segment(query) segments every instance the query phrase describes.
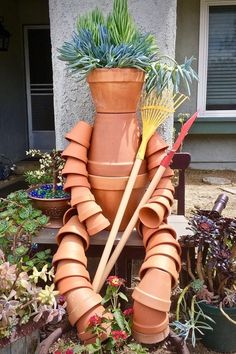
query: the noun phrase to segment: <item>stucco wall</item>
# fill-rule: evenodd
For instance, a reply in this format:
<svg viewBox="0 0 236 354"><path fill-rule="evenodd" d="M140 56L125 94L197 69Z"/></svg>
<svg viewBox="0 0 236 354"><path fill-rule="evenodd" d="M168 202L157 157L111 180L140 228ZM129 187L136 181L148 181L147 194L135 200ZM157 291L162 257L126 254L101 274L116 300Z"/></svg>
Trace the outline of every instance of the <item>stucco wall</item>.
<svg viewBox="0 0 236 354"><path fill-rule="evenodd" d="M0 5L0 13L4 18L4 24L7 30L11 33L9 50L6 52L0 52L0 76L1 80L0 89L0 130L1 134L0 153L5 155L11 158L15 161L19 160L25 157L25 152L28 148L27 114L26 107L25 82L24 63L23 34L23 24L42 24L49 23L47 0L16 0L1 0Z"/></svg>
<svg viewBox="0 0 236 354"><path fill-rule="evenodd" d="M56 49L62 46L63 42L70 40L72 31L74 30L75 21L77 16L93 9L96 5L105 13L111 10L112 0L69 0L65 1L61 0L49 0L49 6L52 46L53 68L54 94L55 123L56 129L56 145L58 149L62 149L65 145L64 135L79 119L85 119L91 122L94 114L88 88L85 82L77 82L76 78L69 76L64 65L66 64L57 59L58 54ZM176 0L150 0L146 1L140 0L129 0L129 7L137 22L144 31L152 31L156 36L159 47L165 53L174 56L175 52L176 14ZM162 129L162 133L167 140L171 140L173 122L170 118Z"/></svg>

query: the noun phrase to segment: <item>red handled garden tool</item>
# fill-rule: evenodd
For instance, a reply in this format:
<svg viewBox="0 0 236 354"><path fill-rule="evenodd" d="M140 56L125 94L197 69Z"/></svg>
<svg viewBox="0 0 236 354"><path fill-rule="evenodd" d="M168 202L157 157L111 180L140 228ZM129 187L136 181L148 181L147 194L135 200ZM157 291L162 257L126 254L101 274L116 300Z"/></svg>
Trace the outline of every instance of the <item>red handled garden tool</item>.
<svg viewBox="0 0 236 354"><path fill-rule="evenodd" d="M107 264L100 282L98 287L97 287L96 291L99 292L103 285L107 277L115 264L127 241L137 222L139 215L140 208L145 204L146 204L149 199L156 188L162 177L166 169L169 165L175 153L177 152L189 130L197 117L198 113L197 112L190 118L189 118L183 126L175 143L172 148L162 160L159 167L146 191L132 217L123 234L112 255Z"/></svg>
<svg viewBox="0 0 236 354"><path fill-rule="evenodd" d="M148 142L157 129L168 117L172 113L187 99L187 96L179 93L173 95L172 90L166 90L160 95L153 93L144 97L142 101L141 112L143 129L142 136L142 141L136 156L134 164L121 201L114 221L109 235L101 258L93 281L93 287L95 291L97 291L101 282L102 277L113 246L123 217L138 174L143 160L144 160L146 149Z"/></svg>

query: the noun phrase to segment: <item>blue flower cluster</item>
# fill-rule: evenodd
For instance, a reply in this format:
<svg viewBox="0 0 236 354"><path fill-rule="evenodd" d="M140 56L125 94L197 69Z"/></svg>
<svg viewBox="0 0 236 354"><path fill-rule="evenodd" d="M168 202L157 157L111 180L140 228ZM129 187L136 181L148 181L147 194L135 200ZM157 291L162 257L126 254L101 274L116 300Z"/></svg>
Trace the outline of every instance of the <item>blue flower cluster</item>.
<svg viewBox="0 0 236 354"><path fill-rule="evenodd" d="M34 189L33 190L29 192L29 196L37 198L47 199L56 198L62 198L69 197L69 194L63 191L63 187L61 185L57 186L56 191L55 193L54 193L52 184L45 184L38 188Z"/></svg>

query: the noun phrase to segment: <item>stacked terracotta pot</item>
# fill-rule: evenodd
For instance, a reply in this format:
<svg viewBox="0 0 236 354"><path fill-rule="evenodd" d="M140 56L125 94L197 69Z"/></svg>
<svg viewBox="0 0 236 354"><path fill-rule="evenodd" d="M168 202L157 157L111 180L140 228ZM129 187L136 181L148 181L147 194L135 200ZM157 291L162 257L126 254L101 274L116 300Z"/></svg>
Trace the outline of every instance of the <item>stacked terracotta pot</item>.
<svg viewBox="0 0 236 354"><path fill-rule="evenodd" d="M62 172L63 176L67 178L63 188L71 192L71 206L77 209L79 221L85 223L89 235L94 235L109 226L109 220L103 216L101 207L97 204L93 195L90 190L91 186L88 180L87 163L88 160L87 155L88 149L90 145L90 141L92 132L92 127L84 121L80 121L65 137L71 142L69 144L62 154L67 160L64 168Z"/></svg>
<svg viewBox="0 0 236 354"><path fill-rule="evenodd" d="M168 313L170 309L171 301L170 302L171 289L176 286L181 266L180 255L181 249L177 240L175 231L166 223L166 219L170 212L170 209L173 202L173 194L174 188L171 182L170 178L173 174L172 170L168 169L162 178L147 204L140 209L138 228L139 233L141 234L146 252L146 256L139 273L141 281L134 291L132 296L134 300L133 333L134 338L138 341L149 344L159 342L166 338L169 333L169 326ZM151 179L155 170L159 165L165 154L166 144L158 135L154 135L149 143L147 151L147 160L150 178Z"/></svg>
<svg viewBox="0 0 236 354"><path fill-rule="evenodd" d="M65 190L71 193L71 208L64 214L64 225L60 230L57 236L57 241L59 245L58 249L53 258L53 264L56 270L55 281L57 287L60 293L65 296L67 303L67 309L70 323L77 326L78 334L81 340L87 343L96 342L96 337L90 332L86 331L89 323L89 318L94 315L102 316L105 310L101 304L102 299L100 295L95 293L92 288L89 274L87 270L87 260L85 252L89 246L89 236L101 231L109 225L109 221L102 215L102 210L96 202L94 197L90 190L90 185L88 181L87 162L87 151L89 147L92 129L87 123L81 121L65 136L70 142L62 154L66 159L66 163L62 173L66 180L64 187ZM102 339L106 339L107 335L105 332ZM106 313L106 317L111 316Z"/></svg>
<svg viewBox="0 0 236 354"><path fill-rule="evenodd" d="M95 121L88 158L88 166L89 178L94 196L106 216L112 225L119 206L125 187L131 171L140 142L140 134L136 112L140 97L144 79L144 73L136 69L121 68L123 69L101 69L92 71L88 77L88 81L96 108L96 112ZM122 222L119 231L123 231L127 225L143 194L148 181L146 171L145 161L141 168Z"/></svg>

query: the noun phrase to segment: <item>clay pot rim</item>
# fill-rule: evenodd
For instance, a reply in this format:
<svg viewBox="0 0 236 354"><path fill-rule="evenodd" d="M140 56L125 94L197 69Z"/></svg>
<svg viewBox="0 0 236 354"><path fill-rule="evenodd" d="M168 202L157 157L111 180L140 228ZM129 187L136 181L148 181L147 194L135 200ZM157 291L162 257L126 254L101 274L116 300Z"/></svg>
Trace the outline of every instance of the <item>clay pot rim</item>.
<svg viewBox="0 0 236 354"><path fill-rule="evenodd" d="M132 334L135 340L136 340L139 342L146 344L154 344L158 343L162 341L168 336L170 331L169 326L167 326L167 328L163 331L159 333L153 334L149 334L151 335L141 333L132 328Z"/></svg>
<svg viewBox="0 0 236 354"><path fill-rule="evenodd" d="M131 80L128 74L135 76L140 76L140 78L132 81L137 82L143 82L145 74L141 69L133 68L96 68L91 71L86 78L88 83L105 82L109 82L110 79L112 83L113 82L117 82L130 81ZM102 79L101 78L100 76L102 76L107 73L106 78ZM128 75L127 80L123 78Z"/></svg>
<svg viewBox="0 0 236 354"><path fill-rule="evenodd" d="M181 261L176 247L173 244L172 246L175 247L176 251L176 257L173 255L168 253L164 253L163 251L160 252L156 251L152 254L151 255L147 255L156 247L161 246L161 244L155 246L149 250L147 252L145 257L144 262L148 260L151 257L155 255L167 256L175 261L176 266L178 274L181 270ZM172 245L170 243L169 246L171 246ZM164 245L166 244L162 244L162 246Z"/></svg>
<svg viewBox="0 0 236 354"><path fill-rule="evenodd" d="M133 320L133 324L134 328L138 329L138 327L141 331L141 328L143 332L140 333L147 334L151 334L160 333L168 327L169 322L169 318L167 312L165 318L162 322L155 326L152 326L142 325L137 322Z"/></svg>
<svg viewBox="0 0 236 354"><path fill-rule="evenodd" d="M102 190L103 189L107 191L108 190L116 191L117 190L124 190L125 187L129 178L129 176L117 177L109 177L97 176L89 174L88 179L91 185L91 188L96 189ZM136 182L133 188L134 189L138 189L141 187L145 186L148 180L148 174L146 173L137 176Z"/></svg>
<svg viewBox="0 0 236 354"><path fill-rule="evenodd" d="M181 247L177 240L172 236L170 235L173 239L174 240L164 240L160 243L158 242L153 246L150 248L150 246L148 246L149 242L151 239L155 234L152 234L149 238L147 242L145 248L146 246L146 251L148 251L152 249L154 247L158 245L162 245L164 244L171 245L175 246L178 251L178 253L180 256L182 252Z"/></svg>
<svg viewBox="0 0 236 354"><path fill-rule="evenodd" d="M164 205L156 202L157 203L148 203L141 207L139 211L139 218L143 225L147 226L149 228L153 229L157 229L161 223L165 218L169 216L170 208L168 208ZM155 208L159 208L161 212L161 216L160 218L157 212ZM162 211L164 215L162 220ZM148 212L149 216L147 216ZM146 216L144 215L145 212Z"/></svg>
<svg viewBox="0 0 236 354"><path fill-rule="evenodd" d="M70 291L81 288L88 288L92 289L92 285L86 278L79 276L75 276L75 275L73 276L64 278L58 281L57 287L58 289L61 287L64 289L60 289L60 294L64 295ZM66 285L61 283L67 281L70 283ZM76 278L76 280L75 279L73 280L70 278ZM78 284L75 284L77 282L75 281L78 280ZM81 285L79 285L79 282L81 282ZM73 283L74 282L74 285Z"/></svg>
<svg viewBox="0 0 236 354"><path fill-rule="evenodd" d="M145 306L161 312L167 312L170 310L171 302L170 300L166 300L148 293L144 291L137 286L134 291L132 295L132 298L136 301ZM157 268L151 268L154 269L159 269ZM170 276L171 277L172 276L168 273ZM171 281L170 279L170 283L171 285Z"/></svg>
<svg viewBox="0 0 236 354"><path fill-rule="evenodd" d="M110 223L108 219L104 217L104 219L98 224L97 224L94 226L90 228L87 228L87 230L88 234L91 236L92 236L100 232L105 229L109 226L110 226ZM99 229L101 230L95 232L95 230L96 230ZM96 214L100 214L104 215L100 212ZM87 219L86 220L86 221L90 219L89 218ZM95 213L93 216L96 215ZM87 227L87 224L86 226Z"/></svg>

